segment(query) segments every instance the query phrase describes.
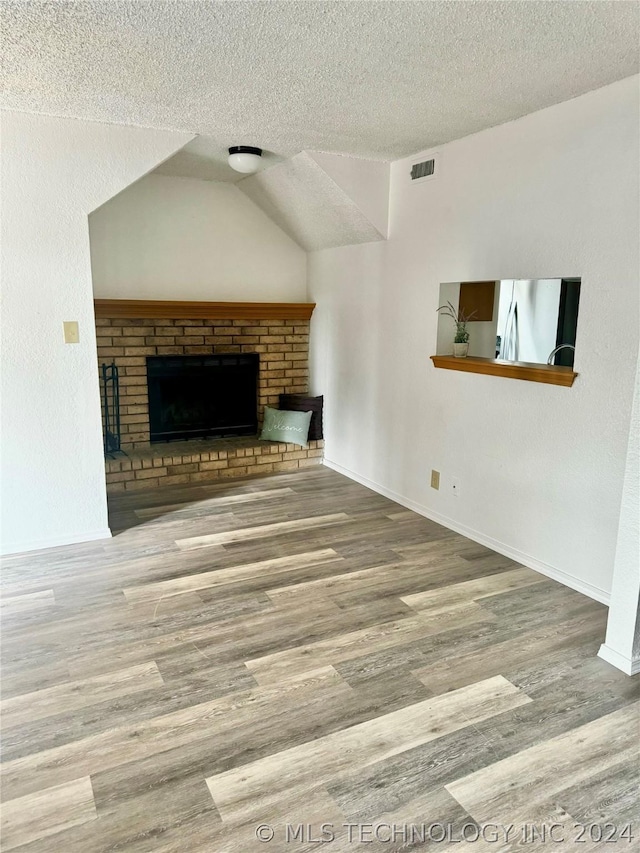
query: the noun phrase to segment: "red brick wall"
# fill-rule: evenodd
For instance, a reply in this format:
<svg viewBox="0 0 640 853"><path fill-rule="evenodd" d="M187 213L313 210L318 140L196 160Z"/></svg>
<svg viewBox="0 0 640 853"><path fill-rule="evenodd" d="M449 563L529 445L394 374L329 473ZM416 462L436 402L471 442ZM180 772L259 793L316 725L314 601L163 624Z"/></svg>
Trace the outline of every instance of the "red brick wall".
<svg viewBox="0 0 640 853"><path fill-rule="evenodd" d="M260 354L258 416L261 424L265 405L277 406L280 393L306 393L308 389L308 362L309 320L219 320L113 319L97 318L96 323L98 364L115 362L119 369L120 383L120 412L123 447L137 447L149 444L149 422L146 367L146 357L153 355L179 355L244 352Z"/></svg>

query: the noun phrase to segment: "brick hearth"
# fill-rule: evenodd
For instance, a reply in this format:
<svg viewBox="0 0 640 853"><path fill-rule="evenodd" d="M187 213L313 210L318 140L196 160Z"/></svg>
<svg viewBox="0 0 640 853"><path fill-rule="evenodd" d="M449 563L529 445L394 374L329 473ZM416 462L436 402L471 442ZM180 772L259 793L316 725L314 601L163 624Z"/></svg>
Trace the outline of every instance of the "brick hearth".
<svg viewBox="0 0 640 853"><path fill-rule="evenodd" d="M213 439L156 443L146 448L133 449L127 455L117 454L111 459L106 459L106 471L107 489L108 493L220 479L261 475L272 472L290 471L322 463L323 441L310 441L307 449L294 444L259 441L256 437L240 437L230 439Z"/></svg>

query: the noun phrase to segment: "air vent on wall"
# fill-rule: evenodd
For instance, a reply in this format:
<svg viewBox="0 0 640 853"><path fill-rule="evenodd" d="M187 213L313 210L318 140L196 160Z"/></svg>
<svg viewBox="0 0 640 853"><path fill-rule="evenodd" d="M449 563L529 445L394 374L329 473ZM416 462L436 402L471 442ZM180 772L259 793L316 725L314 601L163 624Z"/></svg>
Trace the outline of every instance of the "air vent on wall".
<svg viewBox="0 0 640 853"><path fill-rule="evenodd" d="M410 174L412 183L419 182L435 178L438 164L438 159L437 154L428 159L414 164L413 163Z"/></svg>

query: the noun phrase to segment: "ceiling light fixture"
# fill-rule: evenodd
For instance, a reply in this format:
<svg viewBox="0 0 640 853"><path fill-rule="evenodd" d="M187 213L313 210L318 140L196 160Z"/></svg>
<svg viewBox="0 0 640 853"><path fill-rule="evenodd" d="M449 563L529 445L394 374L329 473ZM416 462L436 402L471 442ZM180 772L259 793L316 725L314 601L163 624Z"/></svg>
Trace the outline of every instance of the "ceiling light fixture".
<svg viewBox="0 0 640 853"><path fill-rule="evenodd" d="M257 172L261 165L262 149L257 147L247 146L233 146L228 149L229 153L228 161L231 168L241 173L250 174Z"/></svg>

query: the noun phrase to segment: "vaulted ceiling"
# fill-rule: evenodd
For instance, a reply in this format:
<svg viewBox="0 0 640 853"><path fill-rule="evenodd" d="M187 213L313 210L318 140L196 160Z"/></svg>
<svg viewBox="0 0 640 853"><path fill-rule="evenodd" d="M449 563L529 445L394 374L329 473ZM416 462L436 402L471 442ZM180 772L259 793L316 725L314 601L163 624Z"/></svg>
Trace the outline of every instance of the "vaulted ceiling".
<svg viewBox="0 0 640 853"><path fill-rule="evenodd" d="M281 228L301 246L309 251L325 248L380 240L387 237L388 213L388 166L379 162L363 160L359 161L334 155L323 155L301 152L290 159L240 181L237 186ZM352 165L360 163L366 169L355 186L345 186L344 176L335 171L335 159L347 159ZM378 202L370 206L360 190L362 178L369 189L374 188L378 196Z"/></svg>
<svg viewBox="0 0 640 853"><path fill-rule="evenodd" d="M576 96L638 72L639 4L620 0L563 0L494 2L490 0L440 0L373 2L282 0L114 0L55 2L2 0L0 12L4 41L1 105L15 109L92 120L188 131L199 135L156 170L165 175L234 182L302 247L311 250L387 237L388 161L413 154ZM237 143L264 148L263 172L245 179L226 164L227 148Z"/></svg>
<svg viewBox="0 0 640 853"><path fill-rule="evenodd" d="M254 1L244 2L122 2L17 2L6 0L0 4L4 36L3 105L11 108L102 121L193 131L201 136L161 168L164 173L218 180L239 179L225 164L227 146L247 143L264 147L272 164L308 149L386 160L408 155L571 98L638 71L638 3L617 0L524 2L402 2L304 2Z"/></svg>

